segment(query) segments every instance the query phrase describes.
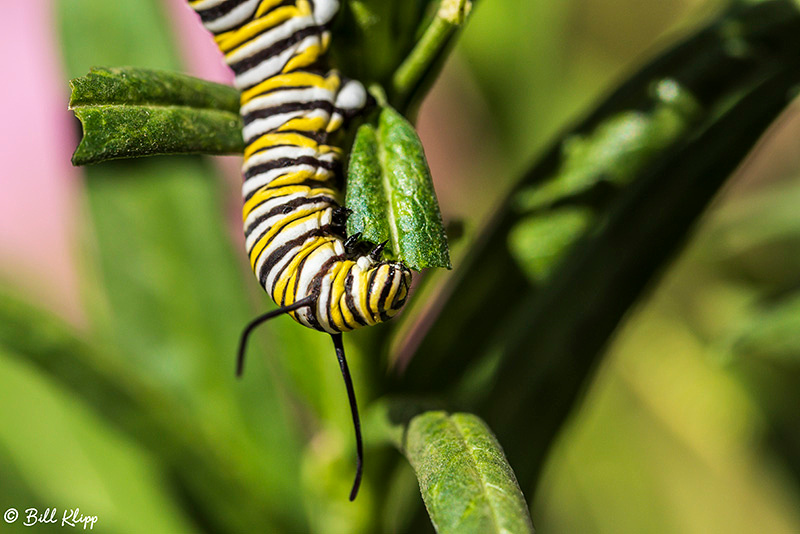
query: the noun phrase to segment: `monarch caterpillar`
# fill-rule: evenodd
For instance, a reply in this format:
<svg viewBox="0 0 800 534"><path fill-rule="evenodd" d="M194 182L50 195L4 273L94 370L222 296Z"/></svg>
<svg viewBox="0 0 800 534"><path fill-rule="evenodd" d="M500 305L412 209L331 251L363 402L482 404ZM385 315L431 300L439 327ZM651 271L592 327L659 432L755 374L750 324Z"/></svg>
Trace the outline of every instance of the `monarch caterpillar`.
<svg viewBox="0 0 800 534"><path fill-rule="evenodd" d="M237 374L242 374L247 339L254 328L269 319L286 312L303 325L331 334L348 395L355 432L358 461L350 501L356 498L363 469L363 449L356 401L340 333L388 320L406 303L412 272L401 262L379 261L384 243L367 252L358 234L347 237L345 227L347 211L339 205L340 192L335 184L341 175L341 148L328 143L328 139L368 105L368 96L362 84L321 66L330 41L328 26L339 9L339 0L188 0L214 38L235 76L235 85L241 92L241 114L244 122L243 215L246 248L257 279L280 308L256 318L244 329L238 353Z"/></svg>

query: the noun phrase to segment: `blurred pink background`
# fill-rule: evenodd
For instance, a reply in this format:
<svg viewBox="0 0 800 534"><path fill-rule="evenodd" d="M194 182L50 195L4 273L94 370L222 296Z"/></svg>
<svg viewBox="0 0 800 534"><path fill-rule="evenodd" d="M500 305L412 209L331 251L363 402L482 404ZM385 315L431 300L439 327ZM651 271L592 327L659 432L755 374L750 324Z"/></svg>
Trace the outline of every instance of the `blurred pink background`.
<svg viewBox="0 0 800 534"><path fill-rule="evenodd" d="M69 161L76 137L75 126L66 106L69 94L59 62L51 15L51 2L47 0L28 0L8 3L5 7L6 20L16 22L7 25L2 38L7 41L1 46L4 52L14 49L14 53L0 53L0 71L14 74L14 82L0 84L0 100L6 125L0 152L3 176L0 186L0 238L1 275L26 286L19 289L40 298L46 305L73 316L77 311L77 279L73 248L75 237L78 192L80 172L72 167Z"/></svg>
<svg viewBox="0 0 800 534"><path fill-rule="evenodd" d="M36 298L49 308L77 322L81 322L78 279L79 260L76 256L80 211L81 170L71 166L70 158L78 140L79 125L67 108L69 93L68 83L61 66L52 2L48 0L28 0L5 5L7 20L14 20L3 33L3 50L15 52L0 54L0 70L14 74L14 83L0 84L0 96L6 128L0 148L3 175L0 188L0 275L12 281L23 292ZM166 0L165 7L178 33L186 68L193 75L227 84L231 77L216 48L187 6ZM234 158L227 158L226 170L237 168Z"/></svg>

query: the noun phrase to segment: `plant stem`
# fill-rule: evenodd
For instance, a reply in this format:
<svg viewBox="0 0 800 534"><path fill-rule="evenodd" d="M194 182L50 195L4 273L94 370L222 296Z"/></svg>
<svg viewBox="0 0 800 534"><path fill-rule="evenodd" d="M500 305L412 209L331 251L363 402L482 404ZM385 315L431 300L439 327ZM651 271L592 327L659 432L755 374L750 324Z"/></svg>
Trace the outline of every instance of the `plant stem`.
<svg viewBox="0 0 800 534"><path fill-rule="evenodd" d="M440 6L435 16L412 51L396 71L392 79L392 90L396 101L405 101L415 90L424 76L448 42L453 33L464 23L472 5L472 0L441 0Z"/></svg>

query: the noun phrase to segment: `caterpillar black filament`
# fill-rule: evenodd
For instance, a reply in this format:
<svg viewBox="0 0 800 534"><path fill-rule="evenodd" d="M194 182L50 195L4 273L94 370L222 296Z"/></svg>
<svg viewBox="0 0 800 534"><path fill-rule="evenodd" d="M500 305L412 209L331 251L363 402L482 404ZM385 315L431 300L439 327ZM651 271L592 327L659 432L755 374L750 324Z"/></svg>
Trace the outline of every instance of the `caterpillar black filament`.
<svg viewBox="0 0 800 534"><path fill-rule="evenodd" d="M188 0L214 38L235 74L235 84L241 91L241 113L244 121L243 214L246 246L252 268L262 286L280 307L252 321L243 332L237 370L241 375L246 340L255 326L286 312L303 325L331 334L348 392L356 435L358 466L350 500L356 497L362 472L362 450L358 412L341 339L342 332L388 320L406 303L412 274L401 262L380 261L381 244L365 255L356 235L347 238L345 229L346 211L340 207L341 149L328 141L347 121L365 107L368 97L363 85L321 66L331 38L327 27L339 9L337 0Z"/></svg>

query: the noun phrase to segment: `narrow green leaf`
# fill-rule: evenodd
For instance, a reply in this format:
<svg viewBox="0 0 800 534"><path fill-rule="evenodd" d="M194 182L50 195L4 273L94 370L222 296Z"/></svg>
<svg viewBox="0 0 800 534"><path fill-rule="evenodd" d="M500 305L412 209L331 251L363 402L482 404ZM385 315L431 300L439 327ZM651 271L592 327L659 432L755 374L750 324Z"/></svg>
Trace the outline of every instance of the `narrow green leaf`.
<svg viewBox="0 0 800 534"><path fill-rule="evenodd" d="M799 80L793 66L787 65L784 70L771 75L694 138L676 147L644 171L633 186L613 207L601 231L585 238L567 260L544 292L528 291L523 302L514 307L500 339L494 338L502 347L503 358L495 380L504 388L495 388L483 406L498 434L503 437L509 456L516 461L520 481L528 488L534 481L550 442L542 438L553 434L570 411L574 401L602 353L602 349L624 315L652 279L683 243L687 234L713 197L765 130L787 104L787 91ZM547 410L532 411L544 403L550 403ZM531 358L531 347L535 348L536 358ZM522 421L528 430L519 432Z"/></svg>
<svg viewBox="0 0 800 534"><path fill-rule="evenodd" d="M72 158L73 165L83 165L114 159L167 154L229 154L240 153L243 149L238 91L230 87L167 71L125 67L121 68L93 68L88 75L71 80L70 107L83 125L84 135Z"/></svg>
<svg viewBox="0 0 800 534"><path fill-rule="evenodd" d="M202 109L213 109L239 114L240 94L238 90L227 85L211 82L168 70L131 67L93 67L88 74L70 81L71 90L70 107L93 105L108 104L183 106Z"/></svg>
<svg viewBox="0 0 800 534"><path fill-rule="evenodd" d="M403 450L417 475L422 495L434 526L439 534L454 533L462 534L521 533L534 531L525 500L500 445L484 422L474 415L461 413L449 415L444 411L427 412L413 418L408 425L403 445Z"/></svg>
<svg viewBox="0 0 800 534"><path fill-rule="evenodd" d="M388 241L387 249L397 258L416 270L432 267L451 268L446 237L430 173L421 143L412 125L393 109L384 106L379 115L377 128L371 124L362 125L357 133L348 170L346 205L352 212L348 220L348 234L362 233L363 238L374 243Z"/></svg>

